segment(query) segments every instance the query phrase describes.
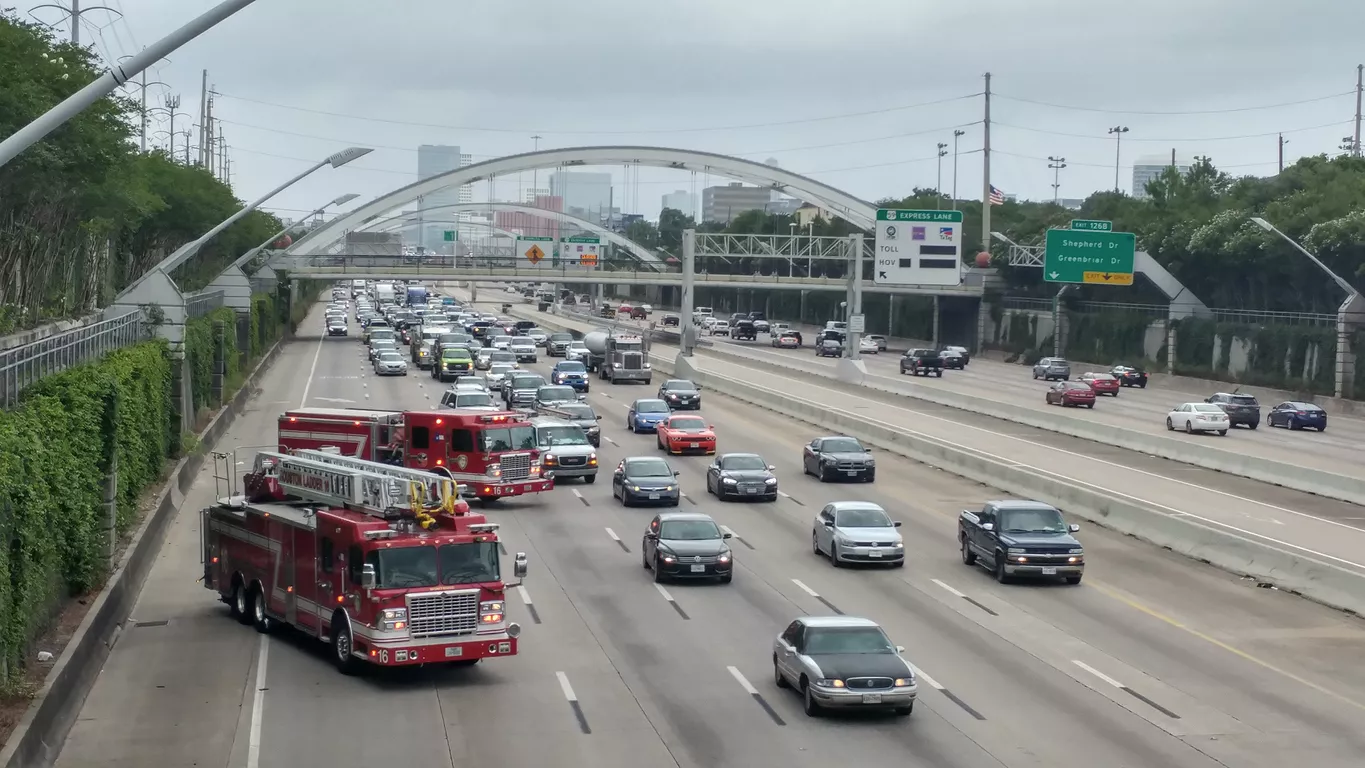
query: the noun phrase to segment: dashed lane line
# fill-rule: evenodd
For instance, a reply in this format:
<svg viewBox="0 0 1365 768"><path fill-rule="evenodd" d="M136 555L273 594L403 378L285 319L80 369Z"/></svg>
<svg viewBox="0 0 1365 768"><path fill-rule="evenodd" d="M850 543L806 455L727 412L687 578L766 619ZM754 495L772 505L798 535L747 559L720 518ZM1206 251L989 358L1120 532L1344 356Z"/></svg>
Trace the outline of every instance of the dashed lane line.
<svg viewBox="0 0 1365 768"><path fill-rule="evenodd" d="M727 533L731 535L732 538L751 550L755 550L754 546L727 526L722 525L719 526L723 533Z"/></svg>
<svg viewBox="0 0 1365 768"><path fill-rule="evenodd" d="M1123 691L1172 719L1181 719L1179 715L1097 669L1079 660L1072 659L1072 663L1111 686Z"/></svg>
<svg viewBox="0 0 1365 768"><path fill-rule="evenodd" d="M837 615L844 615L843 611L810 587L798 579L794 578L790 580L799 588L810 596L824 605Z"/></svg>
<svg viewBox="0 0 1365 768"><path fill-rule="evenodd" d="M581 705L574 691L566 674L561 671L556 671L555 674L557 678L562 692L576 718L581 732L586 735L590 735L592 731Z"/></svg>
<svg viewBox="0 0 1365 768"><path fill-rule="evenodd" d="M936 578L930 580L953 595L971 604L992 616L998 616L998 613L975 599L963 593L942 581Z"/></svg>
<svg viewBox="0 0 1365 768"><path fill-rule="evenodd" d="M630 549L613 529L608 526L605 530L608 536L625 552L629 553Z"/></svg>
<svg viewBox="0 0 1365 768"><path fill-rule="evenodd" d="M690 616L687 614L663 585L656 582L654 585L656 589L660 594L683 620L690 620Z"/></svg>
<svg viewBox="0 0 1365 768"><path fill-rule="evenodd" d="M572 494L582 502L584 506L591 506L591 505L587 498L583 495L579 489L573 488L575 489L571 489Z"/></svg>
<svg viewBox="0 0 1365 768"><path fill-rule="evenodd" d="M763 710L776 725L785 727L786 723L762 695L743 675L735 666L726 666L729 672L745 691Z"/></svg>
<svg viewBox="0 0 1365 768"><path fill-rule="evenodd" d="M516 589L534 624L541 624L542 622L537 610L528 592L524 586L519 585Z"/></svg>

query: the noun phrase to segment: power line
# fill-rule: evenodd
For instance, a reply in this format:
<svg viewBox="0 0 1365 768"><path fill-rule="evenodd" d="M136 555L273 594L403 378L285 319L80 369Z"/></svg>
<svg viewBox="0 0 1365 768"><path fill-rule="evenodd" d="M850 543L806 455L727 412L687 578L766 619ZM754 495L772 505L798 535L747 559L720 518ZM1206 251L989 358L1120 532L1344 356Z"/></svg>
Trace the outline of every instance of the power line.
<svg viewBox="0 0 1365 768"><path fill-rule="evenodd" d="M420 127L462 131L477 131L503 133L528 133L537 132L554 135L619 135L672 134L724 131L787 126L885 114L943 104L974 98L983 94L975 93L911 104L877 109L782 121L723 126L658 129L576 131L553 131L538 129L497 127L460 126L389 119L319 110L225 94L220 92L219 97L265 106L319 115L410 127Z"/></svg>
<svg viewBox="0 0 1365 768"><path fill-rule="evenodd" d="M1277 165L1275 161L1259 162L1223 165L1218 163L1214 166L1219 170L1234 168L1245 168ZM1115 168L1114 162L1086 162L1067 159L1067 165L1071 165L1101 168L1108 170ZM1048 162L1049 158L1010 152L997 149L993 147L991 153L1005 155L1012 157ZM1131 165L1121 165L1120 168L1131 169L1135 166Z"/></svg>
<svg viewBox="0 0 1365 768"><path fill-rule="evenodd" d="M1270 137L1284 134L1310 131L1352 124L1354 120L1346 120L1312 126L1259 133L1228 136L1173 138L1145 138L1129 139L1127 141L1169 143L1227 141ZM1108 137L1095 134L1082 134L1056 131L993 121L993 125L1000 126L1036 133L1075 138L1102 140L1108 141Z"/></svg>
<svg viewBox="0 0 1365 768"><path fill-rule="evenodd" d="M993 93L996 97L1018 102L1058 109L1106 114L1125 115L1170 116L1188 116L1238 113L1274 109L1320 102L1355 94L1354 90L1312 98L1275 104L1207 110L1185 110L1173 111L1131 110L1085 107L1061 104L1026 98Z"/></svg>

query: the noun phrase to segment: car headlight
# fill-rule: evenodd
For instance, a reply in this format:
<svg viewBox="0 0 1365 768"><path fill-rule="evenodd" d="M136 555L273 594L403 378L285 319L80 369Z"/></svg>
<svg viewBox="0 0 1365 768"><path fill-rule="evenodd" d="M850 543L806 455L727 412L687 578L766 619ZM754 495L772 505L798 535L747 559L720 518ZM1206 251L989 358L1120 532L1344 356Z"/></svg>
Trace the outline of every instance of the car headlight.
<svg viewBox="0 0 1365 768"><path fill-rule="evenodd" d="M765 484L770 485L776 485L778 481L775 477L770 477L765 480Z"/></svg>
<svg viewBox="0 0 1365 768"><path fill-rule="evenodd" d="M1070 549L1068 553L1072 555L1083 555L1083 548L1073 548L1075 549Z"/></svg>
<svg viewBox="0 0 1365 768"><path fill-rule="evenodd" d="M557 460L557 456L552 453L548 453L543 456L543 461L546 463L555 463Z"/></svg>
<svg viewBox="0 0 1365 768"><path fill-rule="evenodd" d="M818 687L835 688L844 688L845 684L843 680L839 679L819 679L814 682Z"/></svg>
<svg viewBox="0 0 1365 768"><path fill-rule="evenodd" d="M401 631L407 629L407 622L408 614L406 608L394 608L392 609L385 609L381 611L380 619L381 629L385 631Z"/></svg>
<svg viewBox="0 0 1365 768"><path fill-rule="evenodd" d="M503 601L485 601L480 604L480 622L487 624L494 624L502 622L505 617L505 610Z"/></svg>
<svg viewBox="0 0 1365 768"><path fill-rule="evenodd" d="M875 459L867 458L864 463L864 466L869 467L875 467Z"/></svg>
<svg viewBox="0 0 1365 768"><path fill-rule="evenodd" d="M594 434L600 432L600 427L594 426L587 429L587 434Z"/></svg>
<svg viewBox="0 0 1365 768"><path fill-rule="evenodd" d="M666 492L671 492L674 490L674 486L669 485L671 486L666 486L663 490Z"/></svg>
<svg viewBox="0 0 1365 768"><path fill-rule="evenodd" d="M899 549L903 549L903 540L898 540L893 543L893 548Z"/></svg>
<svg viewBox="0 0 1365 768"><path fill-rule="evenodd" d="M636 485L632 485L634 486L631 486L631 489L636 492L640 492L641 490L640 486Z"/></svg>
<svg viewBox="0 0 1365 768"><path fill-rule="evenodd" d="M834 541L838 544L842 546L847 546L851 542L847 538L842 535L834 535Z"/></svg>
<svg viewBox="0 0 1365 768"><path fill-rule="evenodd" d="M1022 548L1008 548L1007 554L1013 555L1017 555L1026 554L1026 549Z"/></svg>
<svg viewBox="0 0 1365 768"><path fill-rule="evenodd" d="M732 485L737 484L737 480L733 478L727 477L722 478L722 482L727 485Z"/></svg>
<svg viewBox="0 0 1365 768"><path fill-rule="evenodd" d="M727 564L731 562L732 554L727 551L720 554L717 559L718 563Z"/></svg>
<svg viewBox="0 0 1365 768"><path fill-rule="evenodd" d="M915 679L912 674L910 677L900 678L896 678L894 681L894 687L908 687L916 685Z"/></svg>

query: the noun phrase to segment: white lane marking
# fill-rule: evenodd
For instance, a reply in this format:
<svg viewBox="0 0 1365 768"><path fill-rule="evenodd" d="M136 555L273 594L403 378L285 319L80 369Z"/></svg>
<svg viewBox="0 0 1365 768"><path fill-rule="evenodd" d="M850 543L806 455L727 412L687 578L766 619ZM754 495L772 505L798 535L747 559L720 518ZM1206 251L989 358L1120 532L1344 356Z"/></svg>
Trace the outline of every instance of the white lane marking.
<svg viewBox="0 0 1365 768"><path fill-rule="evenodd" d="M313 398L320 401L345 404L353 404L357 401L343 398L334 398L317 396Z"/></svg>
<svg viewBox="0 0 1365 768"><path fill-rule="evenodd" d="M686 493L679 491L680 495L680 497L684 498L688 498L688 496Z"/></svg>
<svg viewBox="0 0 1365 768"><path fill-rule="evenodd" d="M916 677L921 681L933 688L940 691L945 690L945 687L939 683L934 679L926 674L919 668L917 666L911 665L911 667L915 673Z"/></svg>
<svg viewBox="0 0 1365 768"><path fill-rule="evenodd" d="M798 579L794 578L790 580L803 591L812 597L819 598L820 596L817 592Z"/></svg>
<svg viewBox="0 0 1365 768"><path fill-rule="evenodd" d="M610 445L617 446L619 445L612 438L602 435L603 439L607 441Z"/></svg>
<svg viewBox="0 0 1365 768"><path fill-rule="evenodd" d="M532 600L528 592L525 587L519 585L517 588L518 593L525 605L532 605Z"/></svg>
<svg viewBox="0 0 1365 768"><path fill-rule="evenodd" d="M262 635L260 639L255 680L255 688L252 699L252 711L250 720L246 768L258 768L259 764L262 735L264 696L266 689L266 676L268 657L268 635Z"/></svg>
<svg viewBox="0 0 1365 768"><path fill-rule="evenodd" d="M575 488L571 490L572 494L576 497L580 499L580 500L584 498L580 490Z"/></svg>
<svg viewBox="0 0 1365 768"><path fill-rule="evenodd" d="M741 538L731 528L725 525L720 525L719 527L723 533L729 534L733 538Z"/></svg>
<svg viewBox="0 0 1365 768"><path fill-rule="evenodd" d="M727 666L728 671L748 694L752 696L758 696L759 692L743 675L735 666Z"/></svg>
<svg viewBox="0 0 1365 768"><path fill-rule="evenodd" d="M653 583L656 589L667 602L672 603L676 602L671 594L659 583Z"/></svg>
<svg viewBox="0 0 1365 768"><path fill-rule="evenodd" d="M790 494L787 493L783 491L779 490L778 493L781 497L790 499L791 498Z"/></svg>
<svg viewBox="0 0 1365 768"><path fill-rule="evenodd" d="M1113 678L1079 660L1072 660L1072 663L1102 680L1114 687L1122 689L1126 687L1121 683Z"/></svg>
<svg viewBox="0 0 1365 768"><path fill-rule="evenodd" d="M961 598L965 598L966 595L949 585L940 580L935 578L930 580L934 583L955 596Z"/></svg>
<svg viewBox="0 0 1365 768"><path fill-rule="evenodd" d="M608 535L613 541L617 542L621 541L620 537L616 534L612 528L609 527L604 529Z"/></svg>
<svg viewBox="0 0 1365 768"><path fill-rule="evenodd" d="M566 674L561 671L556 671L556 675L562 692L567 701L574 703L579 701L572 687Z"/></svg>
<svg viewBox="0 0 1365 768"><path fill-rule="evenodd" d="M299 408L306 407L309 391L311 387L319 360L322 347L322 339L319 339L313 360L306 380Z"/></svg>

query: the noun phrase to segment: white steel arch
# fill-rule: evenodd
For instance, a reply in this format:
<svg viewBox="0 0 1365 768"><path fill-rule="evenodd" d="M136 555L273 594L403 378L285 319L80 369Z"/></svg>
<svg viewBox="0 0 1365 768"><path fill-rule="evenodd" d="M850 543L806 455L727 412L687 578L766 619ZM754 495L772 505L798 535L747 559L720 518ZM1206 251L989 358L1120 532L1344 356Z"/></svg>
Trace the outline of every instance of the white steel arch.
<svg viewBox="0 0 1365 768"><path fill-rule="evenodd" d="M462 203L433 206L377 219L358 227L356 231L391 231L418 223L411 220L411 216L436 210L449 210L456 213L470 211L489 210L525 213L567 224L571 224L598 235L603 239L626 250L643 263L662 266L662 260L646 247L599 224L561 212L543 209L521 204L501 202L481 203ZM327 235L325 240L318 240L313 247L320 249L328 248L341 241L345 233L339 231ZM495 231L515 238L515 234L492 226Z"/></svg>
<svg viewBox="0 0 1365 768"><path fill-rule="evenodd" d="M355 230L392 210L419 198L442 190L526 170L591 166L638 165L708 173L791 193L835 213L857 226L870 230L874 225L876 206L821 182L778 168L730 156L693 150L637 146L597 146L546 150L520 154L481 162L419 181L382 196L315 229L288 248L287 253L293 256L322 254L316 243L335 240L339 233Z"/></svg>

